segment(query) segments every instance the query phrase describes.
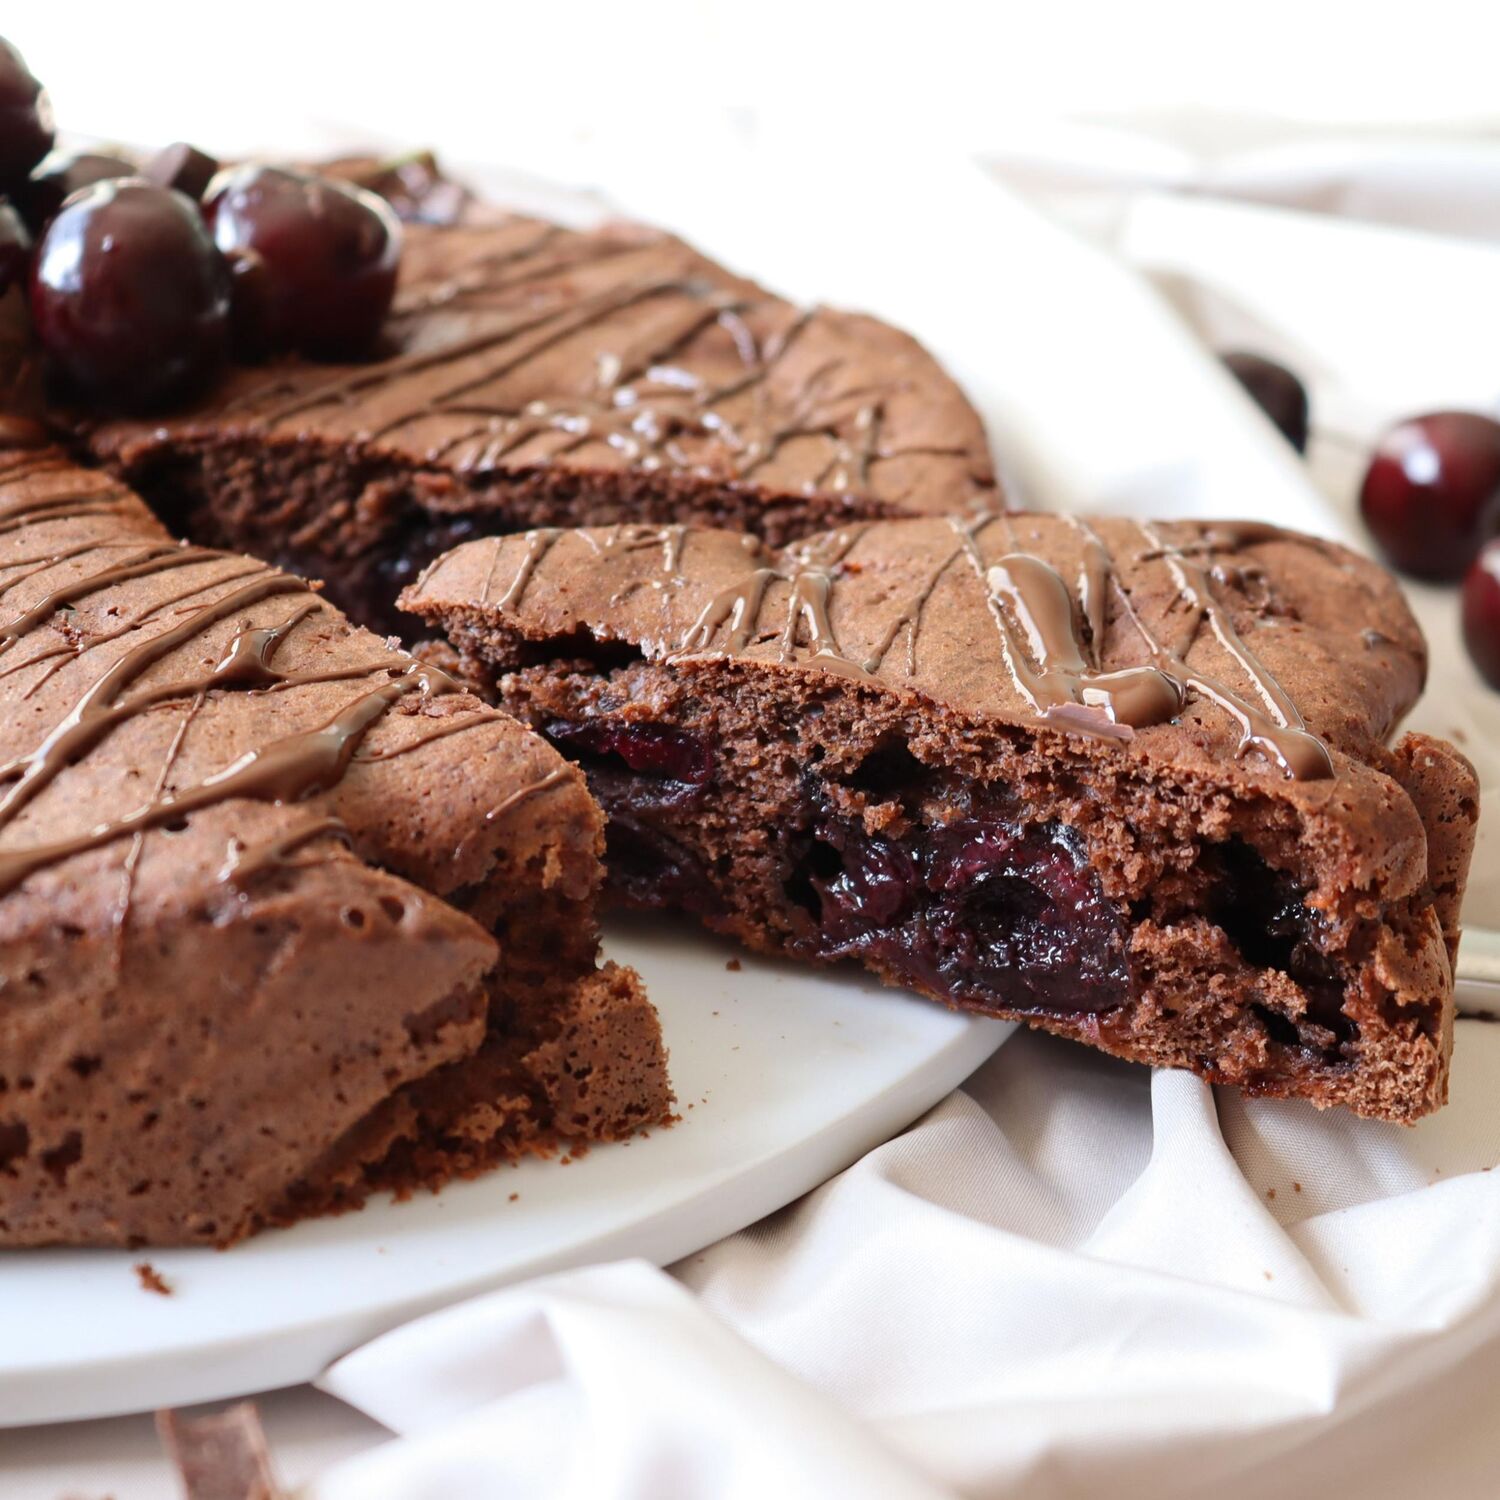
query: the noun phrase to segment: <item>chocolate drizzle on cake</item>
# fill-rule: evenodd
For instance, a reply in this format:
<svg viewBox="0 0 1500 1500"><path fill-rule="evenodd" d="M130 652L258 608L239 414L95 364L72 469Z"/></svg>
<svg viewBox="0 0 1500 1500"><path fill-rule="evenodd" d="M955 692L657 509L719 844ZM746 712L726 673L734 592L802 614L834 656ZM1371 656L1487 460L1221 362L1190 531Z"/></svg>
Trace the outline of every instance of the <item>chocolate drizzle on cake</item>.
<svg viewBox="0 0 1500 1500"><path fill-rule="evenodd" d="M376 720L408 692L432 693L452 690L450 684L435 682L429 670L411 665L391 681L358 698L321 727L271 741L199 783L146 804L121 817L64 840L0 852L0 895L37 871L131 834L161 827L192 812L238 797L277 803L294 802L331 788L343 777L358 742ZM45 784L68 759L55 751L64 736L53 736L24 764L40 768L35 781ZM145 707L140 703L127 704L124 712L111 712L106 698L104 710L82 723L89 738L106 731L111 724ZM17 792L30 784L23 778L0 803L0 830L4 829L26 799ZM206 678L198 683L169 685L151 696L154 702L195 692L217 684ZM302 680L331 680L321 675Z"/></svg>
<svg viewBox="0 0 1500 1500"><path fill-rule="evenodd" d="M381 634L409 629L390 599L437 555L466 540L584 524L717 524L751 531L778 545L854 520L901 514L969 514L1002 504L981 420L956 385L911 337L873 317L821 307L802 309L729 272L666 233L625 223L580 230L510 219L438 230L415 224L407 235L396 305L376 356L358 364L308 364L289 357L234 371L203 404L158 421L94 420L58 411L96 458L139 489L176 531L203 545L245 551L323 580L330 601Z"/></svg>
<svg viewBox="0 0 1500 1500"><path fill-rule="evenodd" d="M1140 530L1171 571L1180 598L1189 610L1189 620L1173 649L1150 642L1159 660L1178 673L1181 684L1211 698L1235 718L1242 731L1241 752L1251 746L1273 757L1295 780L1318 780L1335 774L1326 744L1307 730L1304 718L1281 684L1242 640L1202 568L1179 548L1167 546L1152 527L1142 524ZM1263 712L1216 678L1188 668L1185 658L1206 622L1222 648L1246 675L1266 707ZM1243 523L1236 528L1219 527L1219 536L1237 546L1276 536L1274 528L1260 528L1257 523Z"/></svg>
<svg viewBox="0 0 1500 1500"><path fill-rule="evenodd" d="M276 836L251 846L234 847L217 875L220 883L243 889L258 876L270 870L289 868L290 856L321 838L331 837L350 847L351 836L347 825L336 816L312 815Z"/></svg>
<svg viewBox="0 0 1500 1500"><path fill-rule="evenodd" d="M829 450L819 469L804 480L806 490L840 493L864 487L876 462L917 455L962 457L961 448L881 448L882 402L836 388L837 360L818 365L790 403L772 407L753 399L816 315L806 310L761 340L744 319L756 299L726 291L701 275L635 275L579 302L565 296L539 312L525 303L511 315L487 318L482 331L432 349L422 349L305 389L291 383L227 409L269 430L329 406L345 406L395 388L410 391L410 401L361 432L368 442L389 442L405 429L432 418L474 419L422 451L427 462L451 461L461 473L492 471L527 444L544 443L551 461L598 441L643 467L693 468L695 461L680 445L684 435L713 439L716 467L741 480L753 478L797 438L823 440ZM536 262L534 255L557 237L554 229L512 255L499 256L461 276L408 287L396 316L504 309L517 288L621 257L625 250ZM644 303L653 309L644 334L628 326L617 345L595 354L593 390L535 397L518 406L483 399L485 387L523 372L566 340L598 330L604 339ZM736 374L712 383L675 357L715 326L728 336L742 363ZM482 359L479 370L433 390L416 379ZM730 401L742 404L731 418L719 410Z"/></svg>
<svg viewBox="0 0 1500 1500"><path fill-rule="evenodd" d="M555 542L559 534L557 529L544 529L526 533L526 552L515 576L497 603L503 608L509 607L520 600L540 560Z"/></svg>
<svg viewBox="0 0 1500 1500"><path fill-rule="evenodd" d="M314 683L358 679L386 670L394 676L348 705L321 727L268 742L195 785L156 797L126 814L66 839L0 851L0 895L32 874L72 856L160 826L200 808L238 796L285 803L331 788L341 777L368 726L413 690L428 698L456 688L441 672L392 655L385 663L319 672L282 673L271 658L293 629L322 606L307 582L254 564L247 582L214 600L191 606L181 620L125 652L84 691L65 716L30 750L0 765L0 834L65 769L126 720L172 700L193 700L212 691L269 691ZM0 656L6 655L60 611L104 590L166 571L223 561L219 554L175 544L146 545L137 558L95 570L45 593L38 601L0 625ZM269 626L241 626L221 660L207 672L133 692L129 690L157 663L216 624L276 595L306 595L284 620ZM63 521L100 513L99 499L109 491L87 491L74 495L27 498L0 510L0 528ZM27 577L95 549L66 546L48 557L33 558ZM116 638L161 615L164 603L90 643ZM172 604L245 575L218 575L164 602ZM68 653L54 649L13 665L18 671ZM0 598L22 580L14 577L0 587ZM25 467L25 474L43 473L45 464ZM10 479L13 470L0 470L0 482Z"/></svg>
<svg viewBox="0 0 1500 1500"><path fill-rule="evenodd" d="M1074 600L1060 575L1040 559L1025 553L1009 553L987 569L984 575L1001 633L1006 663L1014 680L1040 718L1106 736L1126 737L1138 725L1163 722L1179 711L1183 698L1181 686L1160 669L1148 666L1104 674L1085 660Z"/></svg>
<svg viewBox="0 0 1500 1500"><path fill-rule="evenodd" d="M1152 526L1139 527L1148 545L1139 561L1160 560L1170 572L1185 619L1174 641L1164 644L1143 623L1106 547L1086 521L1067 519L1084 540L1077 605L1060 574L1040 558L1021 553L1008 553L984 572L1011 676L1040 718L1069 724L1089 732L1128 738L1129 730L1175 718L1191 691L1209 698L1234 717L1242 732L1240 752L1253 748L1271 757L1293 778L1310 781L1334 775L1326 744L1308 732L1302 715L1276 678L1244 643L1214 591L1209 575L1190 557L1275 538L1277 531L1256 524L1224 525L1186 550L1167 544ZM1108 673L1098 670L1098 652L1106 626L1106 595L1111 585L1150 656L1149 664ZM1187 664L1187 659L1205 623L1266 706L1259 709L1219 678ZM976 525L960 524L977 571L982 565L973 547Z"/></svg>
<svg viewBox="0 0 1500 1500"><path fill-rule="evenodd" d="M1199 539L1174 546L1148 525L1138 527L1143 545L1134 562L1165 570L1173 586L1172 633L1165 638L1146 624L1112 554L1094 528L1078 518L1063 518L1082 546L1074 590L1051 563L1019 547L1012 517L993 514L949 519L956 544L895 615L868 657L857 661L840 646L832 615L841 570L866 528L846 528L797 544L777 558L751 554L757 566L712 594L683 632L663 647L664 658L740 655L773 628L761 619L771 585L786 584L777 658L861 680L876 674L901 632L908 632L907 676L912 676L924 608L951 565L966 557L994 620L1006 673L1038 722L1107 739L1129 740L1137 728L1174 721L1193 694L1209 700L1232 717L1240 731L1240 754L1254 749L1300 781L1332 777L1333 760L1281 683L1246 643L1217 594L1212 574L1197 560L1288 535L1255 523L1217 523ZM539 566L563 533L554 528L527 533L524 550L503 590L494 574L508 550L497 540L481 602L508 611L520 607ZM680 528L635 527L570 533L603 559L616 549L662 546L666 552L665 586L682 589ZM1102 666L1112 598L1147 660L1108 669ZM1248 682L1250 697L1219 674L1187 660L1205 631ZM996 524L1006 528L1011 549L986 562L978 540Z"/></svg>

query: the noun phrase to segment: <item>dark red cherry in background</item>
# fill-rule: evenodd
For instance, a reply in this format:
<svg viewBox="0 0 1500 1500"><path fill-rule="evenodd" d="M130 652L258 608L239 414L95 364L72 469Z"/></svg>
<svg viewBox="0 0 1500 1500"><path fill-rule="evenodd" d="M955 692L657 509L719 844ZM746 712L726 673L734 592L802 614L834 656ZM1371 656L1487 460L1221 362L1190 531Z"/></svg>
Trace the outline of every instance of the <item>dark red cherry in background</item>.
<svg viewBox="0 0 1500 1500"><path fill-rule="evenodd" d="M1229 351L1220 356L1224 365L1299 453L1305 453L1308 438L1309 404L1307 393L1299 378L1283 366L1263 356L1247 351Z"/></svg>
<svg viewBox="0 0 1500 1500"><path fill-rule="evenodd" d="M186 142L174 142L155 154L141 170L141 175L158 185L174 189L197 201L201 201L221 167L217 159Z"/></svg>
<svg viewBox="0 0 1500 1500"><path fill-rule="evenodd" d="M0 296L5 295L12 286L24 282L30 259L32 239L18 212L11 203L0 201Z"/></svg>
<svg viewBox="0 0 1500 1500"><path fill-rule="evenodd" d="M229 276L195 204L182 195L136 178L100 182L71 200L54 219L36 252L31 281L31 317L50 375L69 397L126 411L150 411L188 395L212 377L227 355L230 303Z"/></svg>
<svg viewBox="0 0 1500 1500"><path fill-rule="evenodd" d="M0 192L11 192L23 184L29 172L50 151L55 136L51 106L45 91L28 69L20 53L8 42L0 37Z"/></svg>
<svg viewBox="0 0 1500 1500"><path fill-rule="evenodd" d="M74 193L97 182L132 176L138 171L134 164L118 156L100 153L75 153L58 151L50 154L38 165L24 185L16 191L16 200L34 237L40 238L65 201Z"/></svg>
<svg viewBox="0 0 1500 1500"><path fill-rule="evenodd" d="M1483 547L1465 575L1462 592L1462 618L1464 638L1470 655L1481 674L1491 686L1500 689L1500 540L1492 540Z"/></svg>
<svg viewBox="0 0 1500 1500"><path fill-rule="evenodd" d="M1393 426L1381 438L1361 486L1360 509L1366 524L1388 561L1403 572L1428 580L1451 581L1461 578L1483 542L1500 530L1500 422L1474 412L1444 411L1409 419Z"/></svg>
<svg viewBox="0 0 1500 1500"><path fill-rule="evenodd" d="M353 358L367 352L378 336L393 299L401 246L401 225L392 211L378 196L350 185L276 168L251 165L224 172L211 188L204 207L215 242L234 269L236 344L252 356L292 349L316 358Z"/></svg>

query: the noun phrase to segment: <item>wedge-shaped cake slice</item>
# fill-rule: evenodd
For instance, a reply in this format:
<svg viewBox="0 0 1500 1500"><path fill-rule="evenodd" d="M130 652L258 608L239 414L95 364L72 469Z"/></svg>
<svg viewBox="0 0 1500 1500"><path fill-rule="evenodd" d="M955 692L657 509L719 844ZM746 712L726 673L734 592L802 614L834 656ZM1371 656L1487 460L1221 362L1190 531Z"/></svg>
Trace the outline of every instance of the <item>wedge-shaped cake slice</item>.
<svg viewBox="0 0 1500 1500"><path fill-rule="evenodd" d="M584 767L610 818L608 865L614 893L630 903L680 908L760 949L816 961L856 958L886 980L965 1009L1017 1018L1141 1062L1191 1069L1214 1080L1409 1122L1444 1102L1452 1028L1452 958L1477 809L1472 769L1449 745L1418 735L1387 741L1422 686L1425 646L1393 580L1344 548L1255 524L1162 524L1019 515L875 522L821 535L780 553L726 531L641 528L552 531L466 544L434 564L403 601L451 643L460 675L528 720Z"/></svg>
<svg viewBox="0 0 1500 1500"><path fill-rule="evenodd" d="M536 735L348 621L303 581L249 558L175 543L131 492L46 450L0 452L0 1245L229 1243L259 1227L361 1202L373 1189L411 1190L568 1140L609 1139L669 1116L671 1102L658 1023L632 972L594 966L603 821L578 772Z"/></svg>
<svg viewBox="0 0 1500 1500"><path fill-rule="evenodd" d="M135 485L176 530L197 542L243 548L326 581L330 597L362 623L398 629L392 600L426 562L466 537L542 526L654 521L740 526L781 542L860 516L960 510L999 503L982 422L957 386L911 336L872 317L824 308L800 308L715 264L675 237L645 226L618 223L580 231L531 219L508 218L496 224L407 228L397 301L380 358L343 366L286 359L235 372L196 408L161 420L106 422L85 436L94 454Z"/></svg>

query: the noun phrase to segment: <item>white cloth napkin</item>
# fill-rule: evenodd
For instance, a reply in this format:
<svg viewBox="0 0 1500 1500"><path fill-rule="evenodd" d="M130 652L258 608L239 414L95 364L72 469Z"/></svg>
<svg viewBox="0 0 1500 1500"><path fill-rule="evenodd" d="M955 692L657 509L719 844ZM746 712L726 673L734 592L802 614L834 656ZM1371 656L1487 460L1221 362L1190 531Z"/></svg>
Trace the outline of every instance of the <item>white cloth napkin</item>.
<svg viewBox="0 0 1500 1500"><path fill-rule="evenodd" d="M1461 1021L1451 1106L1413 1131L1215 1091L1187 1075L1146 1073L1042 1036L1020 1032L956 1096L801 1202L664 1273L637 1262L596 1267L501 1291L398 1329L334 1365L320 1384L401 1436L326 1473L307 1490L319 1500L509 1495L601 1500L786 1496L1200 1496L1329 1495L1493 1497L1500 1474L1500 1180L1488 1170L1500 1157L1500 1027ZM1027 480L1045 499L1135 509L1238 511L1356 536L1349 517L1324 501L1266 424L1141 281L956 167L901 180L897 211L861 228L883 236L882 254L856 264L838 230L858 177L819 203L816 175L773 168L801 243L717 209L657 180L623 195L724 253L799 291L875 306L920 328L941 352L965 316L997 329L992 360L960 372L1013 435ZM1319 404L1345 396L1362 433L1391 402L1459 399L1443 382L1459 339L1450 324L1413 354L1423 289L1409 276L1384 285L1380 312L1395 328L1385 359L1368 364L1365 297L1391 272L1382 235L1287 211L1182 202L1154 192L1117 200L1111 216L1124 257L1175 284L1239 302L1250 329L1298 331ZM1428 260L1404 240L1405 268L1455 276L1464 256L1496 253L1433 239ZM1034 352L1042 326L1053 330L1057 360L1007 364L1005 330ZM881 287L892 258L941 273ZM1488 336L1466 368L1475 383L1500 342Z"/></svg>
<svg viewBox="0 0 1500 1500"><path fill-rule="evenodd" d="M1486 1168L1500 1153L1500 1126L1488 1104L1500 1082L1500 1029L1463 1022L1454 1106L1414 1132L1220 1095L1185 1074L1149 1074L1046 1038L1020 1033L961 1091L911 1129L793 1207L675 1268L676 1280L639 1262L591 1268L493 1294L394 1331L335 1365L320 1384L406 1438L334 1467L308 1490L319 1500L511 1495L563 1500L753 1497L1078 1496L1151 1494L1161 1500L1314 1494L1481 1496L1500 1459L1492 1418L1500 1354L1500 1197Z"/></svg>
<svg viewBox="0 0 1500 1500"><path fill-rule="evenodd" d="M1142 117L1035 123L1002 131L984 151L984 158L1008 182L1087 218L1091 197L1095 212L1133 192L1157 191L1278 206L1466 238L1500 241L1500 136L1493 121L1468 120L1414 137L1389 124L1313 133L1288 119L1180 111L1153 120Z"/></svg>

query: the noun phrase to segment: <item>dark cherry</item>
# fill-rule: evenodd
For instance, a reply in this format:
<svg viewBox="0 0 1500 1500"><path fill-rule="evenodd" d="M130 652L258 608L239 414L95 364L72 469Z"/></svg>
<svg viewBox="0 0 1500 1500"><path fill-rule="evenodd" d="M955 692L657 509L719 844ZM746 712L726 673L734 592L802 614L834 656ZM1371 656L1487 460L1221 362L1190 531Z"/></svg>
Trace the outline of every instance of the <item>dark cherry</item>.
<svg viewBox="0 0 1500 1500"><path fill-rule="evenodd" d="M1446 410L1397 423L1382 436L1364 478L1360 498L1361 515L1386 558L1399 570L1424 579L1447 581L1461 579L1482 543L1500 531L1500 422L1476 413Z"/></svg>
<svg viewBox="0 0 1500 1500"><path fill-rule="evenodd" d="M606 866L612 895L630 905L650 909L671 908L704 914L716 912L722 907L711 878L699 859L676 839L648 817L639 817L617 804L610 807L606 833Z"/></svg>
<svg viewBox="0 0 1500 1500"><path fill-rule="evenodd" d="M1491 687L1500 689L1500 540L1492 540L1482 548L1465 577L1462 592L1462 617L1465 642L1470 655L1481 674Z"/></svg>
<svg viewBox="0 0 1500 1500"><path fill-rule="evenodd" d="M814 930L794 944L822 957L861 957L883 963L963 1005L1095 1014L1115 1008L1129 997L1129 980L1121 914L1101 889L1067 830L1056 824L1028 828L991 814L911 833L899 844L838 816L822 817L787 881L787 894L813 917Z"/></svg>
<svg viewBox="0 0 1500 1500"><path fill-rule="evenodd" d="M21 186L31 170L51 149L55 135L51 106L46 92L28 69L20 53L8 42L0 37L0 192L13 192Z"/></svg>
<svg viewBox="0 0 1500 1500"><path fill-rule="evenodd" d="M32 246L32 239L19 213L11 203L0 201L0 296L4 295L12 286L23 282L29 265Z"/></svg>
<svg viewBox="0 0 1500 1500"><path fill-rule="evenodd" d="M144 167L141 175L158 185L176 190L197 201L202 199L222 165L216 159L186 142L176 142L157 152Z"/></svg>
<svg viewBox="0 0 1500 1500"><path fill-rule="evenodd" d="M713 772L713 753L706 743L690 732L655 723L608 720L595 720L586 722L554 721L545 726L545 735L565 749L584 756L617 756L631 771L642 776L700 786L707 783Z"/></svg>
<svg viewBox="0 0 1500 1500"><path fill-rule="evenodd" d="M1299 453L1305 453L1308 438L1309 404L1306 389L1296 375L1281 365L1263 356L1247 351L1230 351L1220 356L1224 365Z"/></svg>
<svg viewBox="0 0 1500 1500"><path fill-rule="evenodd" d="M135 178L100 182L71 200L53 221L37 251L31 281L32 320L52 378L74 399L122 410L149 412L200 389L218 370L228 350L229 276L194 204L182 195Z"/></svg>
<svg viewBox="0 0 1500 1500"><path fill-rule="evenodd" d="M18 194L18 202L33 236L39 239L67 199L77 192L98 182L133 176L137 169L132 163L118 156L96 153L54 152L40 163Z"/></svg>
<svg viewBox="0 0 1500 1500"><path fill-rule="evenodd" d="M235 269L235 326L237 343L250 356L292 349L317 358L348 358L367 352L377 338L393 299L401 246L401 225L392 210L376 195L351 185L276 168L250 165L222 173L210 189L204 208L216 244Z"/></svg>
<svg viewBox="0 0 1500 1500"><path fill-rule="evenodd" d="M1287 974L1302 988L1308 1007L1297 1025L1270 1007L1261 1007L1261 1018L1273 1040L1317 1052L1330 1062L1337 1060L1340 1048L1356 1035L1357 1025L1343 1013L1344 984L1337 963L1324 954L1327 925L1320 912L1306 904L1307 893L1291 876L1270 866L1252 846L1237 838L1204 848L1199 866L1214 881L1208 900L1209 913L1249 964Z"/></svg>
<svg viewBox="0 0 1500 1500"><path fill-rule="evenodd" d="M834 948L843 948L862 939L871 928L888 926L900 920L911 908L921 884L916 862L906 849L880 836L869 836L838 820L826 819L817 826L815 852L808 865L808 882L818 895L822 940Z"/></svg>

